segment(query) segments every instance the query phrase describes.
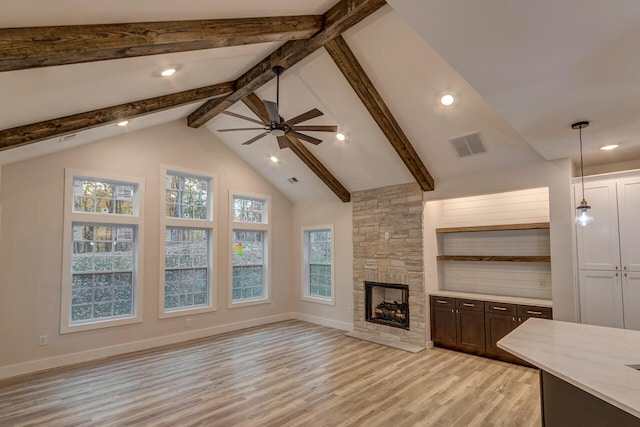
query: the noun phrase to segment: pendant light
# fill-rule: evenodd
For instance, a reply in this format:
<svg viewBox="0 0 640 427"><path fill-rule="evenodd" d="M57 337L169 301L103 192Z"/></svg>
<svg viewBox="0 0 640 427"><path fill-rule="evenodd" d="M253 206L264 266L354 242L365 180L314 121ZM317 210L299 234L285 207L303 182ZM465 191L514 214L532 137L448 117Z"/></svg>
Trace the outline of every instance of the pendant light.
<svg viewBox="0 0 640 427"><path fill-rule="evenodd" d="M589 126L589 121L581 121L572 124L571 127L579 130L580 146L580 158L581 176L582 196L582 200L576 209L576 213L575 220L576 224L584 227L590 224L594 219L590 211L591 207L586 200L584 194L584 182L583 159L582 136L582 129Z"/></svg>

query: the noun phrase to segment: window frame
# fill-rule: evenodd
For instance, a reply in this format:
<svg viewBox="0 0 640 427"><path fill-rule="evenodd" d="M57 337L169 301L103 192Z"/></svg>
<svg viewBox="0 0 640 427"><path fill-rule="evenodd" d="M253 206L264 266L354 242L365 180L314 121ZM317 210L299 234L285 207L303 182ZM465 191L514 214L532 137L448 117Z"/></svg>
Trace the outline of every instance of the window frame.
<svg viewBox="0 0 640 427"><path fill-rule="evenodd" d="M303 301L328 305L335 305L335 241L334 224L327 224L329 225L303 226L301 230L301 300ZM316 231L329 231L331 235L331 298L324 298L317 296L310 295L310 265L309 258L310 258L309 239L310 233Z"/></svg>
<svg viewBox="0 0 640 427"><path fill-rule="evenodd" d="M217 310L216 285L217 268L216 257L217 250L216 239L217 228L216 217L214 210L217 205L215 198L217 194L217 174L176 166L162 164L160 174L160 207L159 260L158 319L172 318L216 311ZM208 305L190 306L167 310L165 306L165 272L166 232L167 228L181 228L204 229L208 230L208 274ZM166 184L167 174L172 174L200 178L208 181L207 205L207 219L166 217Z"/></svg>
<svg viewBox="0 0 640 427"><path fill-rule="evenodd" d="M142 261L144 258L144 206L145 184L145 178L69 168L65 168L64 175L63 242L60 323L60 333L63 334L143 322L143 310L144 270ZM116 226L120 225L133 226L134 232L133 289L133 312L131 316L125 317L97 319L81 323L71 323L72 294L73 228L75 224ZM132 184L136 186L133 197L133 215L113 214L107 214L95 212L74 212L74 182L76 178L115 183Z"/></svg>
<svg viewBox="0 0 640 427"><path fill-rule="evenodd" d="M271 266L270 262L271 244L271 196L265 194L261 194L242 191L229 190L229 198L228 196L229 207L228 211L229 217L229 235L228 239L229 261L229 271L228 308L232 308L255 305L271 303ZM233 251L233 237L234 231L261 231L264 233L263 248L263 297L258 299L233 301L233 256L231 252ZM235 198L239 198L260 200L264 202L263 215L263 222L259 223L255 222L234 221L234 204Z"/></svg>

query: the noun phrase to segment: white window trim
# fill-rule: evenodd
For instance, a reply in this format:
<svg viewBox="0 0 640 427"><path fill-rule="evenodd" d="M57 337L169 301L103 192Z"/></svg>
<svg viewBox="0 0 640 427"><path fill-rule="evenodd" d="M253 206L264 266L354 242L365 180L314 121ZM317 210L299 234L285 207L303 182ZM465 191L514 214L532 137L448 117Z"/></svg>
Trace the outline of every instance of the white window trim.
<svg viewBox="0 0 640 427"><path fill-rule="evenodd" d="M63 243L62 266L60 331L62 334L143 322L143 290L144 279L143 272L144 246L144 206L145 178L111 174L107 173L65 168ZM73 242L71 238L73 234L73 223L98 223L114 225L133 225L137 231L137 244L134 271L135 280L133 316L124 318L96 320L87 323L71 324L72 256ZM73 212L74 178L86 178L114 182L133 183L138 187L134 197L134 215L119 215L83 212Z"/></svg>
<svg viewBox="0 0 640 427"><path fill-rule="evenodd" d="M270 265L271 243L271 196L263 194L254 193L241 191L229 190L228 204L229 224L229 235L227 247L229 251L229 277L228 300L228 308L234 308L271 303L271 270ZM233 301L233 258L231 254L233 243L233 234L234 230L261 231L265 231L265 239L264 243L265 253L263 254L264 264L263 284L264 288L264 297L260 299L241 301ZM266 208L263 213L266 223L239 222L233 220L234 202L234 197L238 197L265 200Z"/></svg>
<svg viewBox="0 0 640 427"><path fill-rule="evenodd" d="M303 226L301 232L301 261L302 259L301 268L301 300L303 301L335 306L335 238L334 227L333 223L328 225L310 226ZM331 253L332 257L331 268L331 298L329 299L317 297L309 295L309 264L308 241L308 232L313 231L318 231L321 230L329 230L331 233Z"/></svg>
<svg viewBox="0 0 640 427"><path fill-rule="evenodd" d="M217 311L217 297L216 293L217 285L217 259L217 222L214 210L217 205L216 198L218 193L217 188L218 179L216 174L170 165L162 164L160 174L160 197L159 270L159 285L158 318L163 319ZM189 307L167 311L164 306L165 288L165 252L166 248L165 231L167 227L179 227L203 229L209 229L209 262L210 268L209 275L209 304L205 306ZM172 218L166 217L166 175L170 172L199 177L210 181L206 220L189 218Z"/></svg>

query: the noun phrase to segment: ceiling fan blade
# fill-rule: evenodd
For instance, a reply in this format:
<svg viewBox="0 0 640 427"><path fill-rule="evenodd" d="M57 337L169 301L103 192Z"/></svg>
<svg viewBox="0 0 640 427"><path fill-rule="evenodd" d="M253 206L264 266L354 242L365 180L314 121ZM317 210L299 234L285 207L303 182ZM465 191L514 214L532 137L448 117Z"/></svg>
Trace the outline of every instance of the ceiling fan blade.
<svg viewBox="0 0 640 427"><path fill-rule="evenodd" d="M280 123L280 117L278 112L278 108L277 104L270 101L263 101L269 116L271 122Z"/></svg>
<svg viewBox="0 0 640 427"><path fill-rule="evenodd" d="M280 149L288 148L289 146L289 144L287 138L284 136L280 136L278 137L277 138L278 144Z"/></svg>
<svg viewBox="0 0 640 427"><path fill-rule="evenodd" d="M265 130L265 128L263 127L254 127L252 128L237 128L223 129L219 129L216 131L221 132L237 131L256 130Z"/></svg>
<svg viewBox="0 0 640 427"><path fill-rule="evenodd" d="M323 115L323 113L319 110L314 108L314 109L308 111L285 122L285 124L291 126L304 121Z"/></svg>
<svg viewBox="0 0 640 427"><path fill-rule="evenodd" d="M249 117L248 117L235 113L228 111L222 111L222 113L227 115L242 119L256 123L261 125L265 124L260 121Z"/></svg>
<svg viewBox="0 0 640 427"><path fill-rule="evenodd" d="M333 125L303 125L301 126L294 126L292 129L295 131L306 131L327 132L337 132L337 126Z"/></svg>
<svg viewBox="0 0 640 427"><path fill-rule="evenodd" d="M250 139L243 143L241 144L244 145L249 145L263 137L267 135L270 132L265 132L261 134L260 134L255 137Z"/></svg>
<svg viewBox="0 0 640 427"><path fill-rule="evenodd" d="M299 139L304 140L313 144L316 145L321 144L322 140L303 134L299 133L295 131L291 131L287 134L297 137Z"/></svg>

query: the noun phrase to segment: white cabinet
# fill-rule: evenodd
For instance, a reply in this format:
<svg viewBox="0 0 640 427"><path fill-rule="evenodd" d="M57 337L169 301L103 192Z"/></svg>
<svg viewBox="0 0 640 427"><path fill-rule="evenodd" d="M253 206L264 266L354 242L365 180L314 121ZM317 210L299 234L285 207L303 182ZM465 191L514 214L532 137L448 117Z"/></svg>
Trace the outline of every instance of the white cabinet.
<svg viewBox="0 0 640 427"><path fill-rule="evenodd" d="M581 270L579 276L580 290L580 300L581 322L594 325L623 328L624 326L623 307L622 288L620 272L612 271Z"/></svg>
<svg viewBox="0 0 640 427"><path fill-rule="evenodd" d="M592 208L594 222L585 227L576 226L580 310L581 323L640 330L640 176L634 177L605 179L585 182L584 196ZM582 199L581 184L575 184L574 189L574 201L576 207Z"/></svg>
<svg viewBox="0 0 640 427"><path fill-rule="evenodd" d="M624 315L624 327L627 329L640 330L640 272L624 272L622 276L623 309Z"/></svg>

